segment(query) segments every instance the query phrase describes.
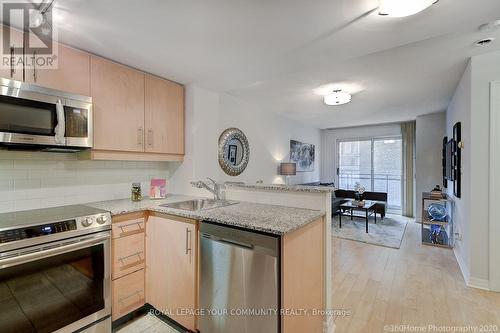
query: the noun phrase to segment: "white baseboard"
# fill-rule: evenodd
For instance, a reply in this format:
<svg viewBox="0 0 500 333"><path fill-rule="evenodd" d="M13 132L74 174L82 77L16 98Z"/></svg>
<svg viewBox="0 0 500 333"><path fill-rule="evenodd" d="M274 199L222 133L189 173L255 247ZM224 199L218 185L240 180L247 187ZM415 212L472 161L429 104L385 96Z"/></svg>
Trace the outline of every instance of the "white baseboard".
<svg viewBox="0 0 500 333"><path fill-rule="evenodd" d="M470 277L468 283L466 284L470 287L476 288L489 291L490 290L489 285L489 281L485 279L476 278L474 277Z"/></svg>
<svg viewBox="0 0 500 333"><path fill-rule="evenodd" d="M470 279L470 274L467 266L465 262L460 255L456 247L453 250L455 257L457 261L463 277L466 284L468 285L468 283Z"/></svg>
<svg viewBox="0 0 500 333"><path fill-rule="evenodd" d="M462 274L464 279L465 284L470 287L480 289L486 290L490 290L489 287L489 281L485 279L475 278L476 277L471 277L470 274L469 270L465 262L457 250L457 248L454 248L453 252L457 261Z"/></svg>

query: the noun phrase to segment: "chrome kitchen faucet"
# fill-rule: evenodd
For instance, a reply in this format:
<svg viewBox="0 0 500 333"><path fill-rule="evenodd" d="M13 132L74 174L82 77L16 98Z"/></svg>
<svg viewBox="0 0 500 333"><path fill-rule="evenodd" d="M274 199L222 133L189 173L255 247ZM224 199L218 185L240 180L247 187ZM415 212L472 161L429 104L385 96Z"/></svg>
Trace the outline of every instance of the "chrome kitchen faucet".
<svg viewBox="0 0 500 333"><path fill-rule="evenodd" d="M218 183L214 180L211 178L207 177L207 178L212 184L212 186L211 186L205 182L200 180L200 181L193 182L192 180L191 185L197 188L203 188L207 190L213 194L215 200L221 200L221 197L222 185Z"/></svg>

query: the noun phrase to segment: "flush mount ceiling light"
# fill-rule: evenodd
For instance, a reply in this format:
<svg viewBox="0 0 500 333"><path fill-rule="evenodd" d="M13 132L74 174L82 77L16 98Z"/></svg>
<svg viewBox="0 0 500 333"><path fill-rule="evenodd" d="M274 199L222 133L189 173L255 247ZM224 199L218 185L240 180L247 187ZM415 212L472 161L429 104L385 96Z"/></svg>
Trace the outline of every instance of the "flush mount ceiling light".
<svg viewBox="0 0 500 333"><path fill-rule="evenodd" d="M440 0L379 0L379 15L383 16L398 17L404 17L413 15L418 13L426 9L439 1Z"/></svg>
<svg viewBox="0 0 500 333"><path fill-rule="evenodd" d="M352 95L347 92L340 90L334 90L331 94L324 96L324 103L327 105L335 106L345 104L351 102L351 96Z"/></svg>
<svg viewBox="0 0 500 333"><path fill-rule="evenodd" d="M45 1L41 3L38 9L32 9L30 10L29 19L29 27L32 28L38 28L45 24L47 24L47 16L50 12L54 4L55 0L50 0L46 2Z"/></svg>

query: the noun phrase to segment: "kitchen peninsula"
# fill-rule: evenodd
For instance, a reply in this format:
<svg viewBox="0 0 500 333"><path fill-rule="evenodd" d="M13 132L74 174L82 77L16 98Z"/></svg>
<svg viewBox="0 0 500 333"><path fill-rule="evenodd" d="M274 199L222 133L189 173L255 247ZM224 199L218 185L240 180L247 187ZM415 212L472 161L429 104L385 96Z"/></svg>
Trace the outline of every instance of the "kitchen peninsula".
<svg viewBox="0 0 500 333"><path fill-rule="evenodd" d="M207 274L203 267L203 238L210 228L224 226L232 233L243 233L248 238L257 237L264 238L268 245L270 240L275 239L277 245L277 260L271 270L275 272L277 279L251 279L250 283L258 283L251 295L244 296L245 304L225 304L231 308L250 307L254 310L271 304L266 302L273 293L272 283L276 281L277 316L268 318L267 325L275 325L282 332L322 332L327 320L322 310L326 309L327 300L325 288L326 273L325 256L325 211L241 201L223 207L194 211L164 207L165 204L196 199L188 196L170 195L166 200L146 200L136 203L126 200L116 200L87 204L92 207L111 211L113 223L112 261L113 321L118 322L131 312L148 304L191 331L199 330L206 316L203 312L206 306L202 294L207 288L200 288ZM249 317L246 322L250 329L257 326L257 319ZM265 248L265 244L257 242L253 250ZM223 261L224 255L214 256L212 261ZM268 263L270 256L263 259L254 259L254 266L260 260ZM236 262L231 265L231 270L239 270ZM308 311L296 315L300 308ZM207 249L216 252L215 246ZM247 256L249 252L244 250L243 256ZM260 317L258 322L267 322Z"/></svg>

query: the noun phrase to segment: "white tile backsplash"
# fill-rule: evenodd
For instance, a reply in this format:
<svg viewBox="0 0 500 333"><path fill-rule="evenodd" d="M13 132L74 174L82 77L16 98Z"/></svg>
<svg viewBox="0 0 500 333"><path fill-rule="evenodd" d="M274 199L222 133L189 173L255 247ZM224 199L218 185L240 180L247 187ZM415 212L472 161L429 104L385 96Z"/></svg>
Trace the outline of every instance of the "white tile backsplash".
<svg viewBox="0 0 500 333"><path fill-rule="evenodd" d="M37 152L26 152L0 151L0 213L13 211L42 208L106 200L126 198L130 196L131 183L141 181L143 196L148 194L150 178L169 178L171 172L176 169L168 162L98 161L78 160L76 154L64 154Z"/></svg>

